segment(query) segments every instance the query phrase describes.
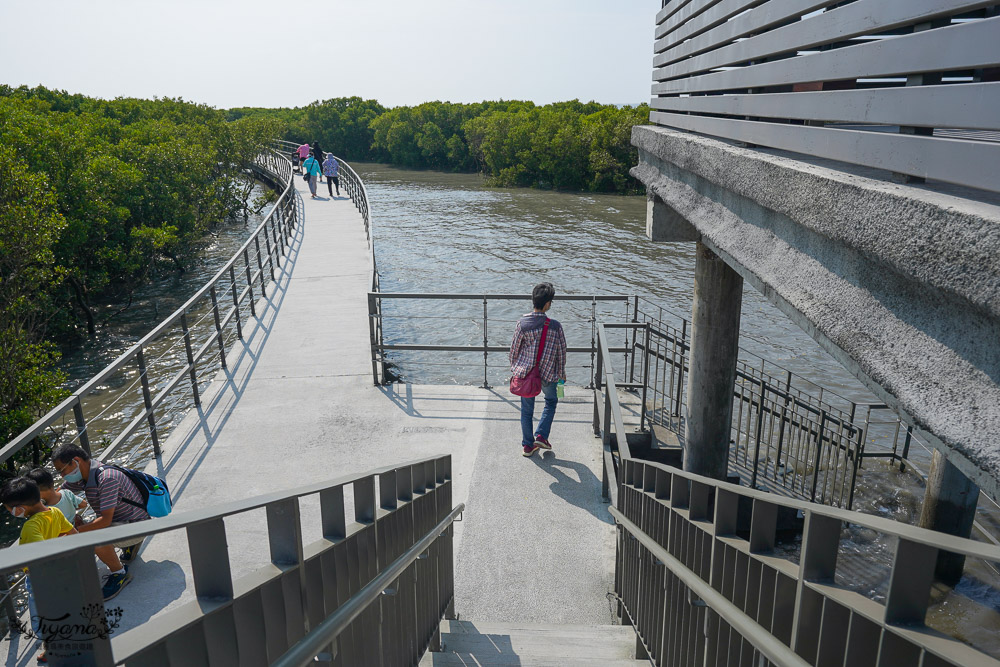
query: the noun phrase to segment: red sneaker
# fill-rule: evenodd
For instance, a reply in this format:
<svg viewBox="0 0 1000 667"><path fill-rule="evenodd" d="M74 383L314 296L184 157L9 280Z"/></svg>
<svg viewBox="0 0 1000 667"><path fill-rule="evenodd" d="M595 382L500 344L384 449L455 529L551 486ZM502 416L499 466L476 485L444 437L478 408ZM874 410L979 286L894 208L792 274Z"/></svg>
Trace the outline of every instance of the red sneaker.
<svg viewBox="0 0 1000 667"><path fill-rule="evenodd" d="M551 450L552 446L547 439L539 435L536 435L534 441L534 445L542 449L547 450Z"/></svg>
<svg viewBox="0 0 1000 667"><path fill-rule="evenodd" d="M539 444L535 441L532 445L523 445L523 457L531 457L534 453L540 449Z"/></svg>

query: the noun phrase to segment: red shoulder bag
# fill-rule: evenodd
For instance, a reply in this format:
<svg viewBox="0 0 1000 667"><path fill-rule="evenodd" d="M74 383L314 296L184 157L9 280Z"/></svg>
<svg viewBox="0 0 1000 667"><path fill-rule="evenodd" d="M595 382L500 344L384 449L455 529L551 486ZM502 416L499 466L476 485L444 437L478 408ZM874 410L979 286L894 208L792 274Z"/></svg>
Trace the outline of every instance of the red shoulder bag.
<svg viewBox="0 0 1000 667"><path fill-rule="evenodd" d="M512 394L524 397L534 397L540 395L542 382L540 374L540 362L546 341L548 328L550 320L547 317L543 328L541 336L535 365L524 378L512 377L510 381L510 390Z"/></svg>

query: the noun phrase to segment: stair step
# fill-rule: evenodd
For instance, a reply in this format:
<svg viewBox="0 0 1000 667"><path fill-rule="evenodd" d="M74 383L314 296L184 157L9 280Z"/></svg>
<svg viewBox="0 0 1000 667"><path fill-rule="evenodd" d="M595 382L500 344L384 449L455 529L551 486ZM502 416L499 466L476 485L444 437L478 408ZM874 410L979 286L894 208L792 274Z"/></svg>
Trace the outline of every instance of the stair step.
<svg viewBox="0 0 1000 667"><path fill-rule="evenodd" d="M448 667L455 665L561 667L567 664L582 665L636 665L633 655L635 644L635 634L631 627L609 625L593 626L571 625L518 625L464 621L444 621L441 625L444 652L426 654L419 665L427 667L436 666Z"/></svg>

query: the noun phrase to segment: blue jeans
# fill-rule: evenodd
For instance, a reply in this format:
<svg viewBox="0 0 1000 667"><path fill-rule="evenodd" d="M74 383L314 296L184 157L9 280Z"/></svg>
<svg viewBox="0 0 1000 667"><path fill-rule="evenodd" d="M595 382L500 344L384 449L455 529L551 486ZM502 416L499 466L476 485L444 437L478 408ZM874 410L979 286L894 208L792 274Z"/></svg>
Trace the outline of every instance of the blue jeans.
<svg viewBox="0 0 1000 667"><path fill-rule="evenodd" d="M557 383L542 381L542 392L545 402L537 430L533 429L533 418L535 403L535 397L521 397L521 413L522 445L532 445L536 433L547 440L555 414L558 400L557 395Z"/></svg>
<svg viewBox="0 0 1000 667"><path fill-rule="evenodd" d="M39 628L40 624L38 619L38 615L33 592L30 580L30 576L25 576L25 586L28 598L29 618L29 624L36 636L36 637L40 635Z"/></svg>

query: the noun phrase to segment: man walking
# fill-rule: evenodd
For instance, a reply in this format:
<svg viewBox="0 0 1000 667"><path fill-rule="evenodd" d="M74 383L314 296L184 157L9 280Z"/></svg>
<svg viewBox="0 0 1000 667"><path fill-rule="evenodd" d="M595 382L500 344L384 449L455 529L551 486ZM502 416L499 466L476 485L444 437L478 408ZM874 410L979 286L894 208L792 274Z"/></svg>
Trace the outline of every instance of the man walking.
<svg viewBox="0 0 1000 667"><path fill-rule="evenodd" d="M509 356L512 376L524 379L537 364L542 382L542 393L544 397L544 407L536 430L533 425L535 397L521 397L521 421L523 456L530 457L540 449L553 449L548 440L557 405L557 382L565 379L566 339L561 323L546 316L556 292L551 283L540 283L533 288L532 295L533 311L521 317L515 328ZM539 350L544 334L544 347Z"/></svg>

